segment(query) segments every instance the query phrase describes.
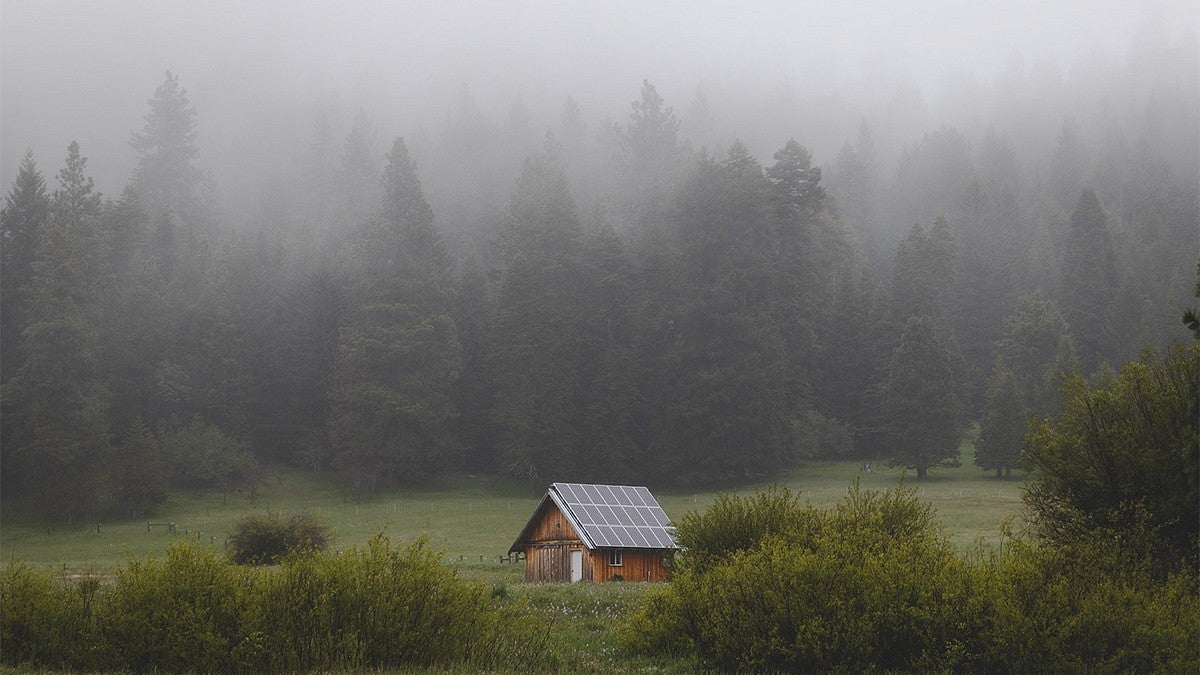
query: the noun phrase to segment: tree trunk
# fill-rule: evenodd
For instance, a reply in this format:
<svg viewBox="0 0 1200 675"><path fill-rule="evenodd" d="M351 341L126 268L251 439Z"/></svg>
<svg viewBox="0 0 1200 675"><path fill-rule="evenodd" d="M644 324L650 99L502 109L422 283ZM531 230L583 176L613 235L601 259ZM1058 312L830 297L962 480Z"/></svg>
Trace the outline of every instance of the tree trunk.
<svg viewBox="0 0 1200 675"><path fill-rule="evenodd" d="M1003 476L1002 475L1002 468L998 466L996 468L996 478L1000 480Z"/></svg>
<svg viewBox="0 0 1200 675"><path fill-rule="evenodd" d="M917 480L921 481L925 480L927 476L927 467L923 466L917 466Z"/></svg>

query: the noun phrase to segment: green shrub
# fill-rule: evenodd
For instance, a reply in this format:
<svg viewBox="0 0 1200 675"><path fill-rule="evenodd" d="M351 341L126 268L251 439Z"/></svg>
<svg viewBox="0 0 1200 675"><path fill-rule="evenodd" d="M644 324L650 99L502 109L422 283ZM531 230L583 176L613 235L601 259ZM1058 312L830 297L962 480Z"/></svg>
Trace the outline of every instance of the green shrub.
<svg viewBox="0 0 1200 675"><path fill-rule="evenodd" d="M394 549L385 538L375 537L365 549L353 549L334 557L310 554L288 557L277 572L265 576L254 614L253 631L262 636L271 671L351 669L462 664L485 669L542 663L547 628L528 614L523 605L498 598L489 585L464 582L421 540L403 549Z"/></svg>
<svg viewBox="0 0 1200 675"><path fill-rule="evenodd" d="M1200 595L1194 573L1185 570L1160 580L1155 561L1133 559L1120 542L1094 537L1064 546L1035 545L1022 541L1015 542L1007 553L988 568L993 584L989 624L980 638L988 661L1011 671L1102 672L1200 672Z"/></svg>
<svg viewBox="0 0 1200 675"><path fill-rule="evenodd" d="M623 645L641 653L694 649L707 663L720 669L758 671L941 669L966 666L973 627L980 625L980 610L970 597L973 580L967 567L935 533L931 509L915 497L915 491L903 487L883 494L861 490L855 484L843 504L828 512L801 505L785 491L773 490L747 498L724 496L705 514L680 524L681 539L704 546L699 557L689 547L685 564L666 591L651 596L621 632Z"/></svg>
<svg viewBox="0 0 1200 675"><path fill-rule="evenodd" d="M713 668L744 671L1089 672L1200 672L1200 583L1190 569L1162 578L1158 562L1135 556L1128 547L1101 533L1061 546L1013 541L1002 555L963 559L937 534L931 508L906 487L881 493L861 490L855 484L844 501L828 512L800 506L784 493L719 499L711 510L680 523L681 539L702 545L701 556L688 550L669 587L650 594L619 630L622 646L639 654L695 654ZM739 539L735 524L744 523L751 534Z"/></svg>
<svg viewBox="0 0 1200 675"><path fill-rule="evenodd" d="M728 558L733 553L750 549L760 544L767 535L807 531L816 525L818 514L803 503L785 487L773 486L764 491L756 491L754 495L744 497L727 493L718 495L713 504L702 513L688 512L677 522L676 538L687 553L677 558L681 566L701 570Z"/></svg>
<svg viewBox="0 0 1200 675"><path fill-rule="evenodd" d="M57 668L90 668L102 661L103 657L95 637L95 624L92 613L98 582L94 579L85 579L73 584L58 583L53 572L36 569L19 561L11 560L0 574L0 660L7 665L33 664Z"/></svg>
<svg viewBox="0 0 1200 675"><path fill-rule="evenodd" d="M104 586L92 578L76 584L60 584L52 574L12 562L0 575L0 661L7 665L89 670L183 672L284 672L410 668L447 668L457 670L535 670L553 667L546 644L549 625L525 605L494 593L490 585L463 581L422 540L399 550L378 536L365 548L329 556L310 551L289 555L278 569L246 569L229 564L221 555L185 540L174 545L163 560L133 560L117 572L115 582Z"/></svg>
<svg viewBox="0 0 1200 675"><path fill-rule="evenodd" d="M231 671L243 669L237 659L245 648L244 616L256 577L227 564L222 556L202 546L183 540L172 546L163 560L133 561L117 572L116 581L108 593L100 620L105 640L118 654L114 667L138 671L157 670L169 672L200 671Z"/></svg>
<svg viewBox="0 0 1200 675"><path fill-rule="evenodd" d="M238 564L264 565L277 564L288 554L297 551L323 551L328 547L329 527L307 514L297 514L284 519L275 513L263 516L255 515L245 517L236 522L229 538L232 561Z"/></svg>

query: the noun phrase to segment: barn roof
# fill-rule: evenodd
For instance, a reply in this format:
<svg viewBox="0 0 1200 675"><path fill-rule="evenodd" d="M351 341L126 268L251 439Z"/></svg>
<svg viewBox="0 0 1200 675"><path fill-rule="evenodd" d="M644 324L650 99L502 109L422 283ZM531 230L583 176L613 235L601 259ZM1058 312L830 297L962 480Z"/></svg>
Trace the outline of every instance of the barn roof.
<svg viewBox="0 0 1200 675"><path fill-rule="evenodd" d="M518 551L534 528L548 500L557 506L589 549L612 548L677 549L669 519L647 487L568 483L553 483L509 551Z"/></svg>

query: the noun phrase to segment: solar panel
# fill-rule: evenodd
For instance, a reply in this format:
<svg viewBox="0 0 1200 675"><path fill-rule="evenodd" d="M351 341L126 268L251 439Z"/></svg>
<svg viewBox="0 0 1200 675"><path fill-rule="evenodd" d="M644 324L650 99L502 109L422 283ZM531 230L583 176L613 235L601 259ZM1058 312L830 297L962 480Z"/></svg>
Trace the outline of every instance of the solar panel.
<svg viewBox="0 0 1200 675"><path fill-rule="evenodd" d="M647 488L639 486L616 486L569 483L553 483L552 488L575 520L584 530L584 534L598 547L617 547L663 549L676 547L669 525L669 519Z"/></svg>

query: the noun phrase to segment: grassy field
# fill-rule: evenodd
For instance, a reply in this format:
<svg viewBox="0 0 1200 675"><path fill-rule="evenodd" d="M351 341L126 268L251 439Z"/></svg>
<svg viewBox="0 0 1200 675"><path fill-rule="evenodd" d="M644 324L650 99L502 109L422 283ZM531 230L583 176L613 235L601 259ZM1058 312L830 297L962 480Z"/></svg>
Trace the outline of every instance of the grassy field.
<svg viewBox="0 0 1200 675"><path fill-rule="evenodd" d="M308 511L332 526L336 550L362 544L378 532L404 542L424 534L465 577L491 584L496 592L524 599L552 619L551 645L563 670L582 672L695 672L697 663L687 660L644 660L620 652L614 630L618 619L627 615L647 589L645 584L524 584L522 566L500 561L541 497L543 490L494 478L458 476L433 485L381 495L362 504L347 500L329 475L289 471L272 480L256 500L179 492L152 518L72 527L27 514L17 505L5 503L0 514L0 555L72 573L101 574L130 558L161 554L177 538L188 537L220 549L234 521L249 513ZM948 537L963 551L997 545L1001 521L1021 514L1020 478L999 481L972 465L973 448L969 440L962 445L962 467L933 472L929 481L913 483L921 497L932 503ZM866 474L860 462L807 462L775 480L823 508L841 501L852 481L858 478L864 488L882 490L899 484L905 473L877 464ZM654 491L671 517L706 508L719 491ZM175 522L175 534L162 527L147 528L147 522ZM755 485L737 487L738 493L753 493Z"/></svg>
<svg viewBox="0 0 1200 675"><path fill-rule="evenodd" d="M460 476L430 486L384 494L362 504L347 500L328 476L294 471L274 478L253 502L245 497L175 493L167 505L151 518L74 527L22 513L19 506L5 503L0 515L0 555L6 560L14 555L32 564L82 571L107 569L131 557L160 554L178 537L188 537L221 548L234 521L248 513L313 513L332 526L335 549L362 544L379 531L396 540L410 540L425 532L434 547L445 552L447 561L460 562L464 574L512 584L520 581L520 569L499 562L543 494L530 487L494 478ZM921 497L932 503L948 537L964 552L981 541L986 547L998 543L1001 520L1021 514L1020 479L998 480L972 466L973 448L968 441L963 444L963 467L936 471L924 483L913 483ZM776 479L820 507L830 506L843 498L850 483L858 477L865 488L882 490L899 484L904 472L877 464L866 474L858 462L809 462ZM654 491L668 514L674 517L707 507L718 491L679 492L659 489ZM147 528L147 522L177 524L174 535L163 527ZM737 487L739 493L753 492L755 485Z"/></svg>

